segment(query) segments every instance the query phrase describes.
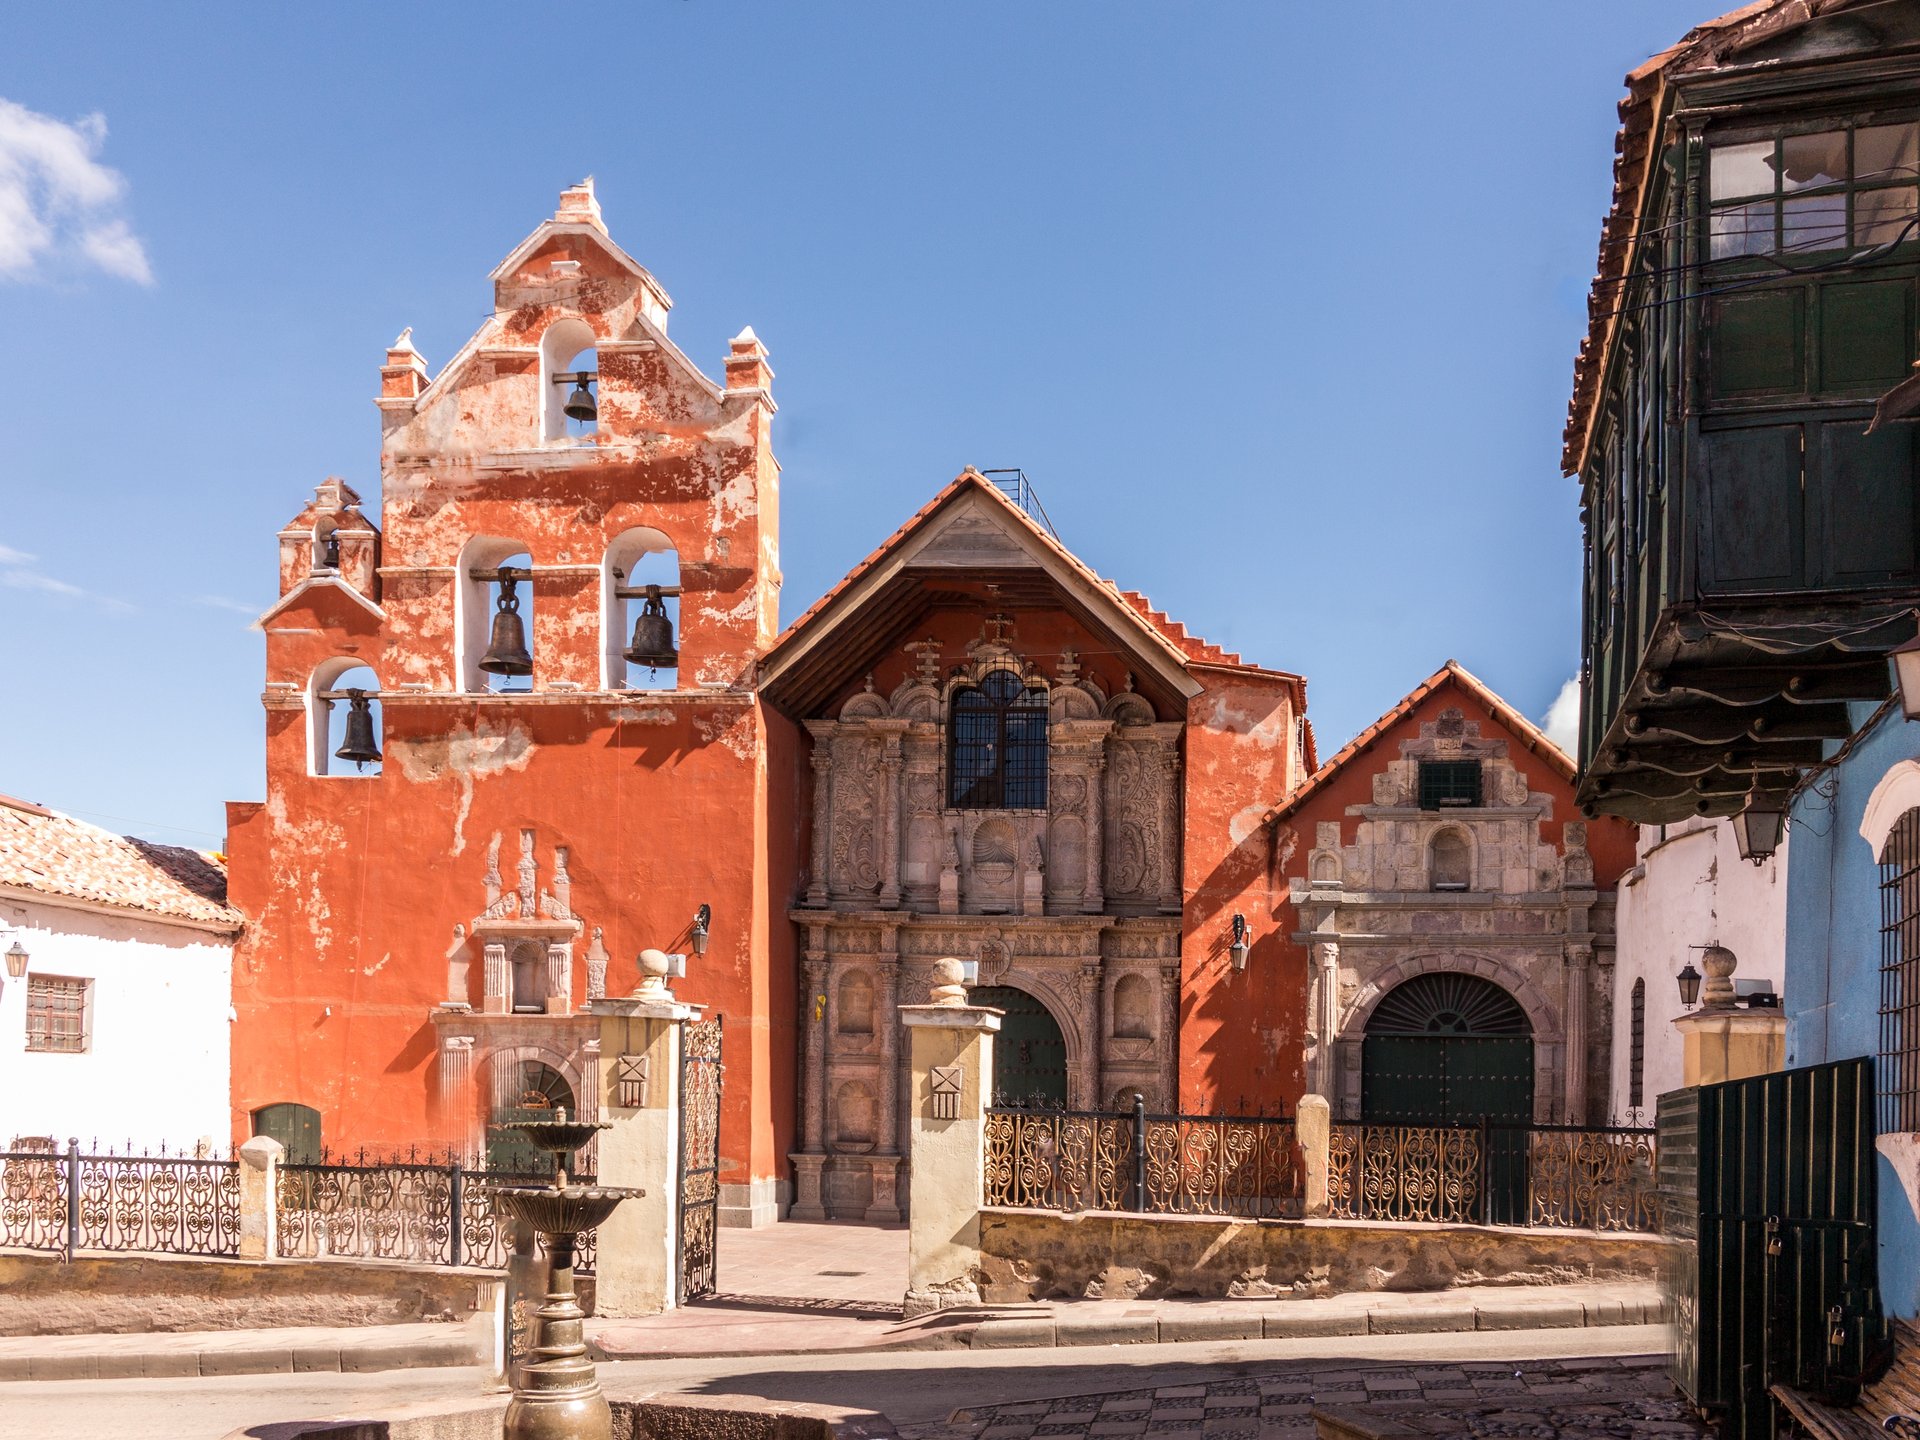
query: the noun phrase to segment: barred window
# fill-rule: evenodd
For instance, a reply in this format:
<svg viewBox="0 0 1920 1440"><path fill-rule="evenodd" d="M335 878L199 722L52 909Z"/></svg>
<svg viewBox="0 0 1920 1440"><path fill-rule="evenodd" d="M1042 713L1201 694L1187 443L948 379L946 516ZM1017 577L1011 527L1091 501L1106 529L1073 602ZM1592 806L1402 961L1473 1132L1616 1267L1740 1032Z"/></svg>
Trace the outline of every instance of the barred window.
<svg viewBox="0 0 1920 1440"><path fill-rule="evenodd" d="M1920 1130L1920 810L1910 809L1897 820L1880 857L1881 938L1879 1075L1880 1128L1883 1133Z"/></svg>
<svg viewBox="0 0 1920 1440"><path fill-rule="evenodd" d="M1047 804L1048 745L1046 691L1037 687L1027 687L1016 672L1001 670L990 674L978 685L959 689L953 697L949 730L949 806L959 809L1044 809Z"/></svg>
<svg viewBox="0 0 1920 1440"><path fill-rule="evenodd" d="M30 1051L81 1053L89 1048L92 980L51 976L30 976L28 981L26 1047Z"/></svg>
<svg viewBox="0 0 1920 1440"><path fill-rule="evenodd" d="M1476 807L1482 804L1482 784L1481 763L1477 760L1459 761L1423 761L1419 763L1419 807L1424 810L1460 807Z"/></svg>
<svg viewBox="0 0 1920 1440"><path fill-rule="evenodd" d="M1630 1018L1628 1104L1630 1110L1640 1110L1644 1103L1644 1060L1645 1038L1646 983L1643 978L1635 980L1630 997Z"/></svg>

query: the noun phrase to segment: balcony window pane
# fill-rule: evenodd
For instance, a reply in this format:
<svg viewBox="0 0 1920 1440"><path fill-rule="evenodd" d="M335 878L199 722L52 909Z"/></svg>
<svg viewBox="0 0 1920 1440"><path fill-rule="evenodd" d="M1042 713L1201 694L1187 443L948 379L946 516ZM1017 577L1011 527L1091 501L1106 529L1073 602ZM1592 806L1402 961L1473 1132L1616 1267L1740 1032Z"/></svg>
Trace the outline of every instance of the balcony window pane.
<svg viewBox="0 0 1920 1440"><path fill-rule="evenodd" d="M1856 132L1854 178L1858 183L1882 179L1913 178L1920 174L1920 125L1910 124L1862 128Z"/></svg>
<svg viewBox="0 0 1920 1440"><path fill-rule="evenodd" d="M1793 197L1782 202L1782 251L1799 252L1845 247L1847 241L1846 196L1842 194Z"/></svg>
<svg viewBox="0 0 1920 1440"><path fill-rule="evenodd" d="M1916 238L1916 200L1920 193L1913 187L1902 186L1858 192L1855 197L1855 244L1866 246Z"/></svg>
<svg viewBox="0 0 1920 1440"><path fill-rule="evenodd" d="M1711 221L1711 256L1715 259L1770 253L1775 249L1774 204L1770 200L1742 205L1722 207L1713 211Z"/></svg>
<svg viewBox="0 0 1920 1440"><path fill-rule="evenodd" d="M1783 137L1781 154L1782 188L1788 191L1842 183L1847 179L1846 131L1834 131L1815 134Z"/></svg>
<svg viewBox="0 0 1920 1440"><path fill-rule="evenodd" d="M1769 195L1775 192L1775 141L1767 140L1743 144L1716 146L1710 151L1710 198L1716 200L1755 195Z"/></svg>

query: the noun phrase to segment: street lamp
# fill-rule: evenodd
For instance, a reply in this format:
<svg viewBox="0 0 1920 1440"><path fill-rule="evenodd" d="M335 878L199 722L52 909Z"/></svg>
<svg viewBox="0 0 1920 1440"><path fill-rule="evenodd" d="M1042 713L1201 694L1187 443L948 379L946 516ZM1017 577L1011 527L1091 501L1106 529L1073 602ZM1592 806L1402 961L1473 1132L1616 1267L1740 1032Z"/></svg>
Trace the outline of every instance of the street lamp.
<svg viewBox="0 0 1920 1440"><path fill-rule="evenodd" d="M690 932L690 943L692 951L696 956L703 956L708 949L711 914L710 905L703 903L698 907Z"/></svg>
<svg viewBox="0 0 1920 1440"><path fill-rule="evenodd" d="M1702 977L1699 971L1694 967L1690 959L1676 977L1681 1001L1685 1008L1692 1008L1698 1000Z"/></svg>
<svg viewBox="0 0 1920 1440"><path fill-rule="evenodd" d="M1232 936L1228 951L1232 969L1237 972L1245 971L1249 948L1247 923L1243 915L1236 912L1232 917Z"/></svg>
<svg viewBox="0 0 1920 1440"><path fill-rule="evenodd" d="M29 953L19 939L15 938L5 953L6 970L9 977L16 980L25 977L29 962Z"/></svg>
<svg viewBox="0 0 1920 1440"><path fill-rule="evenodd" d="M1785 826L1785 806L1777 797L1763 795L1756 784L1748 793L1743 808L1732 820L1739 855L1758 866L1772 857L1779 845Z"/></svg>

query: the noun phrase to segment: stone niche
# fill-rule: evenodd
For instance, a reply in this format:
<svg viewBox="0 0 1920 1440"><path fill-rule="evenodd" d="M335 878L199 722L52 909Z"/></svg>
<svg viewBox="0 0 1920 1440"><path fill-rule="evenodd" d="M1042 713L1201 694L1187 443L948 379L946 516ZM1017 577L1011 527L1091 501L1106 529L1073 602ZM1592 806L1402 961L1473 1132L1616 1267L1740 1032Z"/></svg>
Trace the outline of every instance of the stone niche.
<svg viewBox="0 0 1920 1440"><path fill-rule="evenodd" d="M805 904L813 908L874 908L957 915L1177 914L1180 908L1180 722L1160 722L1144 697L1126 690L1109 697L1066 651L1050 678L1004 643L984 638L970 646L968 661L942 676L934 646L918 646L922 664L887 696L868 688L849 699L834 718L806 722L814 744L814 839ZM1048 696L1048 779L1045 809L976 809L953 807L946 796L947 720L955 691L978 684L994 671L1012 671Z"/></svg>

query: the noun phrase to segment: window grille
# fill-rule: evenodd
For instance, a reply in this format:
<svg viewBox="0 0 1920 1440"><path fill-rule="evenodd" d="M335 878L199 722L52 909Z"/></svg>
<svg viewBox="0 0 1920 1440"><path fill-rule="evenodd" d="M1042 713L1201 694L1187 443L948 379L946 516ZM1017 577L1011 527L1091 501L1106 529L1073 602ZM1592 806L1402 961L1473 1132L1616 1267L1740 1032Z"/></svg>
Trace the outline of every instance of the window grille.
<svg viewBox="0 0 1920 1440"><path fill-rule="evenodd" d="M949 730L949 806L958 809L1044 809L1047 804L1047 698L1044 689L1028 686L1012 671L994 671L979 684L958 690L953 698Z"/></svg>
<svg viewBox="0 0 1920 1440"><path fill-rule="evenodd" d="M1419 805L1422 810L1462 807L1476 807L1482 804L1482 769L1479 760L1459 761L1422 761L1419 765Z"/></svg>
<svg viewBox="0 0 1920 1440"><path fill-rule="evenodd" d="M1630 1000L1630 1036L1628 1094L1628 1109L1636 1112L1643 1107L1646 991L1646 981L1642 978L1636 980L1632 988Z"/></svg>
<svg viewBox="0 0 1920 1440"><path fill-rule="evenodd" d="M28 983L26 1047L29 1051L81 1053L88 1049L91 980L49 976L30 976Z"/></svg>
<svg viewBox="0 0 1920 1440"><path fill-rule="evenodd" d="M1881 936L1879 1076L1880 1128L1883 1132L1920 1130L1920 809L1911 809L1898 819L1880 858Z"/></svg>

